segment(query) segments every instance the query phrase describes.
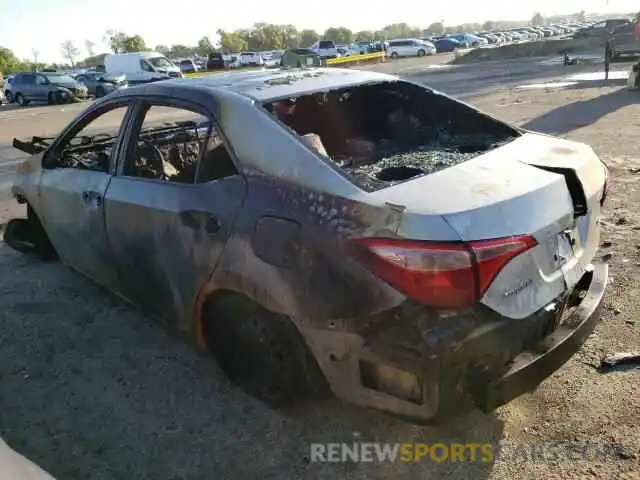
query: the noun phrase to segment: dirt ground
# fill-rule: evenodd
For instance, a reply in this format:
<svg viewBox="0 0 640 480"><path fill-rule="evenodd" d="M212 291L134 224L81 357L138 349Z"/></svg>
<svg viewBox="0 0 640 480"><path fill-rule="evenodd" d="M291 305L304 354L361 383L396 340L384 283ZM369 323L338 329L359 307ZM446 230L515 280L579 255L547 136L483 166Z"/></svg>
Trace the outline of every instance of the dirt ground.
<svg viewBox="0 0 640 480"><path fill-rule="evenodd" d="M272 411L232 386L207 356L203 356L146 317L74 273L56 264L44 264L21 256L0 243L0 362L0 434L12 447L28 456L59 479L72 479L347 478L388 479L392 478L529 479L640 479L640 369L601 374L596 368L605 353L640 350L640 157L638 92L628 92L623 87L586 84L569 89L505 90L474 98L471 102L500 117L531 128L589 143L611 168L611 188L604 219L602 252L611 252L611 279L602 320L579 354L532 393L515 400L491 415L475 413L445 427L421 427L330 401L282 412ZM511 454L494 464L424 461L418 464L309 463L310 442L350 442L357 440L383 442L506 442L508 446L550 444L596 445L604 449L620 446L612 456L587 460L528 458Z"/></svg>

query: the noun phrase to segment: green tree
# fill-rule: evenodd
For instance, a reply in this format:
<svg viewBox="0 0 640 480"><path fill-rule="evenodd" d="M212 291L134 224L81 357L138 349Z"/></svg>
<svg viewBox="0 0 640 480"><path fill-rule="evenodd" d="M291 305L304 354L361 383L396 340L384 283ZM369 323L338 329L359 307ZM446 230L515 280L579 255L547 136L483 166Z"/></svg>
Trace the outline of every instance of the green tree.
<svg viewBox="0 0 640 480"><path fill-rule="evenodd" d="M66 40L60 45L62 57L68 60L72 68L75 68L75 58L80 54L80 50L76 47L72 41Z"/></svg>
<svg viewBox="0 0 640 480"><path fill-rule="evenodd" d="M357 41L361 41L365 42L366 41L373 41L375 38L374 32L370 31L360 31L355 34L355 40Z"/></svg>
<svg viewBox="0 0 640 480"><path fill-rule="evenodd" d="M268 50L283 49L285 45L285 41L289 35L288 41L290 44L293 39L297 37L297 30L291 30L289 26L261 22L255 24L251 29L237 32L244 37L250 50ZM294 40L296 44L298 42Z"/></svg>
<svg viewBox="0 0 640 480"><path fill-rule="evenodd" d="M309 47L314 43L319 40L320 36L315 30L306 29L299 32L299 47Z"/></svg>
<svg viewBox="0 0 640 480"><path fill-rule="evenodd" d="M165 56L169 56L171 53L171 48L165 45L156 45L153 50Z"/></svg>
<svg viewBox="0 0 640 480"><path fill-rule="evenodd" d="M120 53L124 51L123 46L127 36L126 34L120 31L114 30L108 30L105 34L104 38L113 53Z"/></svg>
<svg viewBox="0 0 640 480"><path fill-rule="evenodd" d="M533 16L531 20L531 24L534 25L543 25L544 23L544 19L542 15L538 12L536 12Z"/></svg>
<svg viewBox="0 0 640 480"><path fill-rule="evenodd" d="M207 55L214 50L214 48L213 44L209 38L208 36L204 36L198 41L197 48L197 53L200 55L205 56Z"/></svg>
<svg viewBox="0 0 640 480"><path fill-rule="evenodd" d="M134 35L132 36L125 36L122 42L121 46L123 52L132 52L149 51L144 40L140 35Z"/></svg>
<svg viewBox="0 0 640 480"><path fill-rule="evenodd" d="M495 25L493 21L485 21L482 26L482 30L493 30L495 27Z"/></svg>
<svg viewBox="0 0 640 480"><path fill-rule="evenodd" d="M323 36L323 39L330 40L337 44L348 44L353 42L354 38L354 33L349 29L345 27L331 27L326 30Z"/></svg>
<svg viewBox="0 0 640 480"><path fill-rule="evenodd" d="M399 38L405 38L416 37L421 35L421 29L416 27L411 26L406 23L397 23L388 25L383 28L384 35L386 39Z"/></svg>
<svg viewBox="0 0 640 480"><path fill-rule="evenodd" d="M194 48L183 45L177 44L179 45L172 45L170 49L170 56L175 58L179 58L188 57L192 55L194 51Z"/></svg>
<svg viewBox="0 0 640 480"><path fill-rule="evenodd" d="M300 34L295 26L290 24L282 25L283 39L283 48L288 49L295 48L299 46L300 42Z"/></svg>
<svg viewBox="0 0 640 480"><path fill-rule="evenodd" d="M221 29L216 32L220 38L219 43L221 49L225 52L236 53L247 49L247 41L242 35L237 32L227 32Z"/></svg>
<svg viewBox="0 0 640 480"><path fill-rule="evenodd" d="M131 36L123 32L115 30L108 30L105 34L105 41L109 46L113 53L122 53L142 51L147 51L148 49L144 40L140 35L133 35Z"/></svg>
<svg viewBox="0 0 640 480"><path fill-rule="evenodd" d="M431 34L436 35L440 35L444 34L444 26L442 22L433 22L427 29L427 31Z"/></svg>
<svg viewBox="0 0 640 480"><path fill-rule="evenodd" d="M5 74L12 73L18 70L20 66L21 62L14 54L10 49L4 47L0 47L0 72Z"/></svg>

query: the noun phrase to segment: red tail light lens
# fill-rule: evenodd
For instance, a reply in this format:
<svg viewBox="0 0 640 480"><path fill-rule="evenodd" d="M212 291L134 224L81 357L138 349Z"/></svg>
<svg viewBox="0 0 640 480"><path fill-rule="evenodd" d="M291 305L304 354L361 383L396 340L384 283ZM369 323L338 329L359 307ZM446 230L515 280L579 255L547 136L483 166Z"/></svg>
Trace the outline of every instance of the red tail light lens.
<svg viewBox="0 0 640 480"><path fill-rule="evenodd" d="M481 298L498 273L510 260L536 245L536 240L530 236L518 236L465 243L459 242L432 242L379 238L362 238L352 240L358 258L377 276L409 297L435 308L446 309L460 308L471 306Z"/></svg>

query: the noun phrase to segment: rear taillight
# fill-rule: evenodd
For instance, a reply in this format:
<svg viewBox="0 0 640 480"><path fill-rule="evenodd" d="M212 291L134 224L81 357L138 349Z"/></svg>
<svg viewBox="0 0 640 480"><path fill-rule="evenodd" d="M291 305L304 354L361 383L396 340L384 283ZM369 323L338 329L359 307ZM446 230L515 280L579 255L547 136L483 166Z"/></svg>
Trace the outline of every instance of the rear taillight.
<svg viewBox="0 0 640 480"><path fill-rule="evenodd" d="M531 236L526 235L471 242L431 242L382 238L360 238L351 240L356 256L377 276L412 299L438 309L453 309L471 306L479 300L486 291L500 270L513 258L535 246L538 242Z"/></svg>
<svg viewBox="0 0 640 480"><path fill-rule="evenodd" d="M603 164L605 176L604 182L603 191L600 201L600 205L603 206L606 200L607 195L608 191L609 173L609 170L607 165L603 162L602 161Z"/></svg>

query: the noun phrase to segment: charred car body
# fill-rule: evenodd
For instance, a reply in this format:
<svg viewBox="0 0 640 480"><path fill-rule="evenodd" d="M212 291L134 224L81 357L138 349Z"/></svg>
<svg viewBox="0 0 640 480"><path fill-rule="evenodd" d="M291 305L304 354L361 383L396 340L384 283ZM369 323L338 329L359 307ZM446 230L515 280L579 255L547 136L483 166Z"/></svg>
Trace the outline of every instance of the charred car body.
<svg viewBox="0 0 640 480"><path fill-rule="evenodd" d="M330 391L344 401L389 412L416 421L435 421L476 408L488 411L533 388L570 358L592 331L599 314L608 275L607 265L594 259L599 241L599 214L606 192L606 167L586 145L523 131L426 87L381 74L336 68L223 74L206 78L167 81L118 91L92 105L56 138L13 143L33 156L21 165L12 193L28 208L28 219L13 219L5 231L6 242L18 250L54 256L125 298L161 316L213 353L224 371L247 391L275 405ZM100 123L101 133L85 134L88 126L121 108L119 120Z"/></svg>

